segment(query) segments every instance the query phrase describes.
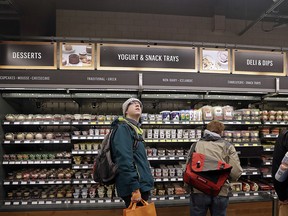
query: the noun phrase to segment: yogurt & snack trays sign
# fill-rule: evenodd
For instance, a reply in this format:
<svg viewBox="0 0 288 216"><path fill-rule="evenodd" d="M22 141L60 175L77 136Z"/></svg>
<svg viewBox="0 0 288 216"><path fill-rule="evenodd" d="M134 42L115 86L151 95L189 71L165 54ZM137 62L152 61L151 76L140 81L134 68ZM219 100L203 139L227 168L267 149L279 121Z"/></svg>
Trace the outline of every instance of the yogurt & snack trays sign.
<svg viewBox="0 0 288 216"><path fill-rule="evenodd" d="M171 71L192 72L196 72L196 48L190 47L155 46L139 45L126 45L104 44L98 44L97 47L97 69L102 70L128 70L157 71Z"/></svg>
<svg viewBox="0 0 288 216"><path fill-rule="evenodd" d="M38 42L14 42L0 42L0 69L57 69L56 56L56 43Z"/></svg>

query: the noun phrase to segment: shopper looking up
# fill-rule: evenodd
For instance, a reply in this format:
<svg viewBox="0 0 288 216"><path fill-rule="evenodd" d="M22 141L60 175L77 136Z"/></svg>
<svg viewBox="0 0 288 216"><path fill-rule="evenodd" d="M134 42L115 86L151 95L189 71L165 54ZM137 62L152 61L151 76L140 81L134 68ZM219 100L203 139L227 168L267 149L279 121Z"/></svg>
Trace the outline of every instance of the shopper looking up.
<svg viewBox="0 0 288 216"><path fill-rule="evenodd" d="M282 130L278 137L274 148L272 166L272 175L273 179L274 187L279 199L279 216L288 216L288 179L287 179L282 182L280 182L275 179L275 175L281 163L284 156L288 150L288 133L285 129L283 132Z"/></svg>
<svg viewBox="0 0 288 216"><path fill-rule="evenodd" d="M235 181L241 176L243 170L240 164L240 161L234 146L221 138L225 128L224 124L218 121L211 121L207 126L203 136L197 143L195 150L198 153L213 157L218 160L224 161L232 166L232 169L229 178L230 180ZM228 179L222 187L220 192L218 196L211 196L204 193L194 188L192 189L190 199L190 216L206 216L209 208L210 216L226 216L226 211L228 204L229 200L228 193L230 188ZM192 150L192 145L190 150Z"/></svg>
<svg viewBox="0 0 288 216"><path fill-rule="evenodd" d="M124 201L127 208L131 202L139 202L141 198L147 201L150 195L150 191L153 187L154 183L146 153L142 132L140 121L143 107L141 101L135 98L130 98L124 102L122 106L123 116L115 120L111 125L116 128L111 139L112 159L118 166L118 173L116 177L116 187L119 198L120 196Z"/></svg>

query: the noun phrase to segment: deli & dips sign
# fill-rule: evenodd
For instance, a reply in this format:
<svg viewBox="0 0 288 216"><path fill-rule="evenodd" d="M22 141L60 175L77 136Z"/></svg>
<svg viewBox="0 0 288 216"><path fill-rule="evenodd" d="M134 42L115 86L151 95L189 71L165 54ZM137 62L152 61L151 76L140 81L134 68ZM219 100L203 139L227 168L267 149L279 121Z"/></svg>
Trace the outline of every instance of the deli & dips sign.
<svg viewBox="0 0 288 216"><path fill-rule="evenodd" d="M0 69L56 69L57 65L56 60L56 43L38 42L0 42Z"/></svg>
<svg viewBox="0 0 288 216"><path fill-rule="evenodd" d="M238 74L247 74L264 75L285 76L285 53L280 52L264 51L258 51L238 50L233 50L233 73Z"/></svg>

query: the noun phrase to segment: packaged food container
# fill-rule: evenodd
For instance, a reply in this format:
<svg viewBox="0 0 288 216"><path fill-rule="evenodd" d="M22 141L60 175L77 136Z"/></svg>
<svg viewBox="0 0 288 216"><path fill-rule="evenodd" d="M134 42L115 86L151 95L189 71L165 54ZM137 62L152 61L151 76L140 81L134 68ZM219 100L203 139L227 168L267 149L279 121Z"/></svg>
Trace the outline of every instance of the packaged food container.
<svg viewBox="0 0 288 216"><path fill-rule="evenodd" d="M272 122L276 120L276 117L274 115L270 115L269 117L269 121L273 121Z"/></svg>
<svg viewBox="0 0 288 216"><path fill-rule="evenodd" d="M222 109L223 113L223 120L233 120L233 110L234 110L232 106L227 105L226 107L225 105Z"/></svg>
<svg viewBox="0 0 288 216"><path fill-rule="evenodd" d="M251 116L250 116L246 115L248 116L243 116L242 119L244 121L250 121L251 120Z"/></svg>
<svg viewBox="0 0 288 216"><path fill-rule="evenodd" d="M69 121L74 120L74 116L70 114L66 114L63 116L63 120Z"/></svg>
<svg viewBox="0 0 288 216"><path fill-rule="evenodd" d="M213 108L210 106L207 105L202 107L203 120L213 120Z"/></svg>
<svg viewBox="0 0 288 216"><path fill-rule="evenodd" d="M224 137L229 137L227 138L232 137L233 137L233 131L224 131Z"/></svg>
<svg viewBox="0 0 288 216"><path fill-rule="evenodd" d="M153 154L153 150L151 148L147 148L146 150L148 158L149 156L150 158Z"/></svg>
<svg viewBox="0 0 288 216"><path fill-rule="evenodd" d="M155 121L156 119L156 115L154 114L148 114L148 120L151 121Z"/></svg>
<svg viewBox="0 0 288 216"><path fill-rule="evenodd" d="M175 149L166 149L166 154L169 156L175 156Z"/></svg>
<svg viewBox="0 0 288 216"><path fill-rule="evenodd" d="M91 114L83 114L81 117L82 119L87 121L90 120L91 120Z"/></svg>
<svg viewBox="0 0 288 216"><path fill-rule="evenodd" d="M54 114L53 116L53 120L56 121L61 121L62 119L62 115L60 114Z"/></svg>
<svg viewBox="0 0 288 216"><path fill-rule="evenodd" d="M241 121L243 118L242 112L238 110L237 110L233 112L233 120Z"/></svg>
<svg viewBox="0 0 288 216"><path fill-rule="evenodd" d="M180 119L180 112L178 111L173 111L169 114L171 115L171 120L174 121L179 121Z"/></svg>
<svg viewBox="0 0 288 216"><path fill-rule="evenodd" d="M283 119L282 115L276 115L276 121L279 122L283 120Z"/></svg>
<svg viewBox="0 0 288 216"><path fill-rule="evenodd" d="M213 108L213 116L214 120L223 120L223 111L221 106L216 106L214 107Z"/></svg>
<svg viewBox="0 0 288 216"><path fill-rule="evenodd" d="M41 121L45 119L43 115L39 114L36 114L34 117L35 120L37 121Z"/></svg>
<svg viewBox="0 0 288 216"><path fill-rule="evenodd" d="M259 116L260 114L260 110L258 109L251 109L251 116Z"/></svg>
<svg viewBox="0 0 288 216"><path fill-rule="evenodd" d="M158 149L158 156L165 156L166 154L165 149Z"/></svg>
<svg viewBox="0 0 288 216"><path fill-rule="evenodd" d="M269 135L270 133L270 128L262 128L260 131L262 135ZM252 138L252 133L251 136Z"/></svg>
<svg viewBox="0 0 288 216"><path fill-rule="evenodd" d="M241 134L242 136L241 132L242 131L233 131L233 138L241 138Z"/></svg>
<svg viewBox="0 0 288 216"><path fill-rule="evenodd" d="M8 121L13 122L11 121L15 121L15 115L11 114L7 114L6 116L5 114L5 119Z"/></svg>
<svg viewBox="0 0 288 216"><path fill-rule="evenodd" d="M16 116L16 120L19 121L25 121L26 119L26 115L22 114L20 114Z"/></svg>
<svg viewBox="0 0 288 216"><path fill-rule="evenodd" d="M157 114L155 115L156 121L162 121L162 115L161 114Z"/></svg>
<svg viewBox="0 0 288 216"><path fill-rule="evenodd" d="M14 140L14 134L12 133L6 133L5 135L5 139L8 140Z"/></svg>
<svg viewBox="0 0 288 216"><path fill-rule="evenodd" d="M247 192L251 191L250 190L250 184L246 182L242 181L242 191Z"/></svg>
<svg viewBox="0 0 288 216"><path fill-rule="evenodd" d="M238 192L242 191L242 183L240 182L232 182L231 181L230 186L232 190L233 191Z"/></svg>
<svg viewBox="0 0 288 216"><path fill-rule="evenodd" d="M162 120L165 121L169 121L170 119L170 111L161 111L160 113L162 116Z"/></svg>
<svg viewBox="0 0 288 216"><path fill-rule="evenodd" d="M276 111L272 110L271 110L267 113L271 116L272 115L276 115Z"/></svg>
<svg viewBox="0 0 288 216"><path fill-rule="evenodd" d="M246 137L250 137L250 133L251 135L250 131L241 131L241 135L243 138Z"/></svg>
<svg viewBox="0 0 288 216"><path fill-rule="evenodd" d="M181 110L180 113L180 120L183 121L190 120L190 112L188 112L185 110ZM189 118L187 120L187 114L189 114Z"/></svg>
<svg viewBox="0 0 288 216"><path fill-rule="evenodd" d="M54 119L52 114L45 114L47 115L43 115L43 119L49 121L53 120Z"/></svg>
<svg viewBox="0 0 288 216"><path fill-rule="evenodd" d="M32 133L27 133L25 139L29 140L33 140L34 138L34 134Z"/></svg>
<svg viewBox="0 0 288 216"><path fill-rule="evenodd" d="M24 140L25 136L25 134L23 133L17 133L16 138L18 140Z"/></svg>
<svg viewBox="0 0 288 216"><path fill-rule="evenodd" d="M43 134L41 133L36 133L35 135L35 139L40 140L44 139L43 138Z"/></svg>
<svg viewBox="0 0 288 216"><path fill-rule="evenodd" d="M142 121L148 121L148 113L142 113L141 117Z"/></svg>
<svg viewBox="0 0 288 216"><path fill-rule="evenodd" d="M74 114L74 119L78 121L79 120L81 119L81 114Z"/></svg>

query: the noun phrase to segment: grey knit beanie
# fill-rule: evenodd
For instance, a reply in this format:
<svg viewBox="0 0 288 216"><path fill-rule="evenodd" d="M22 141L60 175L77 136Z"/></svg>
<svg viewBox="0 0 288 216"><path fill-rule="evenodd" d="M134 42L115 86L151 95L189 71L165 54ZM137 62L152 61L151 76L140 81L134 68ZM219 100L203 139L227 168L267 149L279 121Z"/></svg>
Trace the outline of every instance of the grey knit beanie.
<svg viewBox="0 0 288 216"><path fill-rule="evenodd" d="M133 102L138 102L140 105L142 110L143 108L142 102L138 99L136 98L129 98L129 99L125 101L122 105L123 116L125 117L126 116L126 112L128 109L129 105Z"/></svg>

